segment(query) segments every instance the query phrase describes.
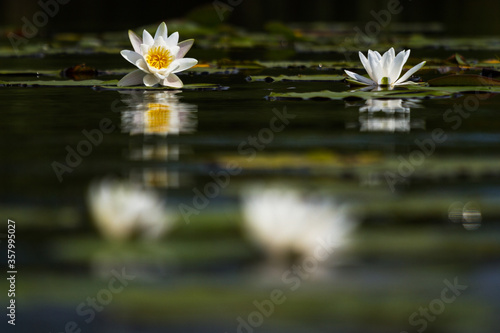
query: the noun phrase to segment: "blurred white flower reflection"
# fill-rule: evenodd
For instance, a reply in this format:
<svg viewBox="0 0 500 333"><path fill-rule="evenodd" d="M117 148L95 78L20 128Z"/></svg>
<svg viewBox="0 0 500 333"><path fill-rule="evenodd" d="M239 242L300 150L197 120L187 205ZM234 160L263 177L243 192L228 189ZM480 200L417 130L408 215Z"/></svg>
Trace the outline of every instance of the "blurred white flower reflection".
<svg viewBox="0 0 500 333"><path fill-rule="evenodd" d="M311 193L291 187L274 185L275 186L257 186L246 189L243 193L243 209L247 233L250 238L266 251L271 262L279 267L288 264L292 254L303 258L315 256L318 248L325 245L325 240L332 250L331 258L338 258L338 251L349 244L349 236L358 223L349 213L349 208L345 205L340 205L331 197L326 195Z"/></svg>
<svg viewBox="0 0 500 333"><path fill-rule="evenodd" d="M410 132L411 129L420 128L425 129L425 123L421 120L411 120L410 113L411 108L417 108L421 107L417 101L397 99L368 99L364 106L360 107L359 126L361 132ZM352 127L352 124L348 124L348 127Z"/></svg>
<svg viewBox="0 0 500 333"><path fill-rule="evenodd" d="M451 221L455 223L461 223L466 230L470 231L474 231L480 228L482 223L482 214L479 205L473 202L468 202L464 204L461 202L456 202L449 206L448 216Z"/></svg>
<svg viewBox="0 0 500 333"><path fill-rule="evenodd" d="M151 92L121 92L126 95L121 100L129 106L122 114L122 131L129 133L132 135L140 134L177 135L181 133L190 133L195 131L197 123L196 118L197 106L192 104L182 103L176 95L181 91L173 91Z"/></svg>
<svg viewBox="0 0 500 333"><path fill-rule="evenodd" d="M139 185L134 183L108 179L102 181L91 184L88 195L89 209L94 222L101 234L107 239L123 241L136 237L148 239L158 239L171 229L175 223L176 218L172 213L168 211L164 203L155 191L144 189Z"/></svg>
<svg viewBox="0 0 500 333"><path fill-rule="evenodd" d="M137 161L151 161L156 160L164 161L171 160L175 161L179 159L180 149L178 145L160 139L169 135L177 135L196 131L197 121L196 115L197 105L182 103L177 95L181 91L163 91L159 92L125 91L122 100L127 106L122 113L122 131L135 137L130 142L130 159ZM139 169L131 169L131 179L147 186L163 188L172 187L179 187L180 181L180 176L178 172L169 171L164 167L143 167ZM140 137L141 134L149 138Z"/></svg>

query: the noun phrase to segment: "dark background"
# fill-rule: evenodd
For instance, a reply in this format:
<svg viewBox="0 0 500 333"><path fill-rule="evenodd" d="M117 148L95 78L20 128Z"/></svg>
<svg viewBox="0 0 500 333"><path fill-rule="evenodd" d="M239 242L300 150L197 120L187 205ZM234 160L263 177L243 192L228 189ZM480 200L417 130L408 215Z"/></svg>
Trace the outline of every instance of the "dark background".
<svg viewBox="0 0 500 333"><path fill-rule="evenodd" d="M44 33L59 32L81 32L118 31L166 20L185 17L195 8L206 5L206 12L202 16L208 20L220 21L213 6L213 1L198 1L192 0L172 1L82 0L70 0L67 4L61 5L59 13L49 20L49 24L44 29ZM364 23L373 19L371 11L379 11L387 8L388 0L361 0L357 1L323 0L292 1L284 0L220 0L226 3L240 4L233 8L231 15L226 15L224 22L239 25L252 30L261 30L266 22L273 20L288 22L303 22L314 21ZM433 22L442 23L445 34L456 35L495 35L500 33L500 1L484 0L467 1L463 0L400 0L404 10L394 17L394 22ZM46 3L57 0L5 0L0 2L0 26L8 26L13 29L22 27L21 19L25 16L31 21L34 13L40 10L39 1Z"/></svg>

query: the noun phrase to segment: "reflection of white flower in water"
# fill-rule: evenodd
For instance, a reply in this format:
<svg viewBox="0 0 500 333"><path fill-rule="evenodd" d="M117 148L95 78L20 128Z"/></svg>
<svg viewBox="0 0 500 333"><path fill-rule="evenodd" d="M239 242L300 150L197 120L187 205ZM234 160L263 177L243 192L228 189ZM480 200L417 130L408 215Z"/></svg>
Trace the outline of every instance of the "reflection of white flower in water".
<svg viewBox="0 0 500 333"><path fill-rule="evenodd" d="M161 237L173 226L175 219L155 192L147 190L136 184L127 182L122 182L115 180L105 180L100 182L91 184L88 197L90 212L96 225L101 233L108 239L119 240L125 240L137 236L149 239L153 239Z"/></svg>
<svg viewBox="0 0 500 333"><path fill-rule="evenodd" d="M123 100L128 106L126 110L122 113L122 130L132 135L137 134L161 134L161 135L186 133L193 132L196 126L196 116L197 106L190 104L180 102L176 94L179 92L167 92L126 92Z"/></svg>
<svg viewBox="0 0 500 333"><path fill-rule="evenodd" d="M415 101L405 101L401 99L369 99L359 110L361 114L359 119L360 123L360 131L379 132L409 132L413 126L418 127L422 126L416 122L411 123L410 112L411 108L418 108L421 106ZM383 112L386 114L382 116L374 116L378 112ZM362 114L366 112L368 113L366 115Z"/></svg>
<svg viewBox="0 0 500 333"><path fill-rule="evenodd" d="M122 78L117 86L128 86L142 84L149 86L153 86L157 84L164 86L176 88L180 88L184 85L176 74L197 65L197 60L192 58L184 58L185 54L189 51L193 44L194 40L188 40L178 43L179 37L178 31L169 36L168 35L166 23L161 23L157 30L154 38L145 30L144 30L142 39L133 32L129 30L129 37L133 47L134 51L126 50L121 51L121 55L131 63L139 68Z"/></svg>
<svg viewBox="0 0 500 333"><path fill-rule="evenodd" d="M424 61L413 67L400 77L404 65L408 59L410 54L410 50L402 51L396 56L393 47L382 55L379 52L370 50L368 52L368 58L361 52L358 54L363 65L371 79L365 77L347 70L345 72L355 83L363 85L393 86L399 85L414 84L407 79L427 63Z"/></svg>
<svg viewBox="0 0 500 333"><path fill-rule="evenodd" d="M409 116L407 117L402 117L396 118L392 117L388 118L374 117L368 117L366 118L360 117L360 131L363 132L410 132L411 128L410 120Z"/></svg>
<svg viewBox="0 0 500 333"><path fill-rule="evenodd" d="M267 251L272 259L278 259L282 261L291 253L297 254L303 257L315 255L315 251L321 246L321 240L326 240L327 244L332 244L332 250L336 251L348 243L348 237L355 227L357 222L349 215L346 205L340 205L334 200L328 196L312 195L295 188L273 186L275 187L257 187L247 190L243 195L243 205L245 221L249 236Z"/></svg>
<svg viewBox="0 0 500 333"><path fill-rule="evenodd" d="M404 103L402 99L368 99L365 105L358 110L361 112L367 111L370 112L374 112L383 111L387 113L404 112L409 112L411 108L409 104Z"/></svg>

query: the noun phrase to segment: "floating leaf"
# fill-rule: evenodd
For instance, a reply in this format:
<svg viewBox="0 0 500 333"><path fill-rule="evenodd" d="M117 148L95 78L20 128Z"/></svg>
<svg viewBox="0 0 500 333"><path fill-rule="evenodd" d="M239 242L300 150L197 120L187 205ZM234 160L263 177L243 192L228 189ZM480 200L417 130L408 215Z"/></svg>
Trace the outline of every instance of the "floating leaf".
<svg viewBox="0 0 500 333"><path fill-rule="evenodd" d="M80 81L66 80L51 80L49 81L15 81L17 82L0 81L0 87L23 87L27 88L42 87L96 87L97 89L120 90L223 90L228 89L217 84L200 83L194 84L187 84L181 89L165 87L149 87L143 86L121 87L117 87L118 80L103 81L101 80L84 80Z"/></svg>
<svg viewBox="0 0 500 333"><path fill-rule="evenodd" d="M15 81L11 82L7 81L0 81L0 86L5 87L91 87L96 86L115 85L119 82L116 80L109 81L95 80L84 80L80 81L68 80L50 80L44 81L38 80L36 81Z"/></svg>
<svg viewBox="0 0 500 333"><path fill-rule="evenodd" d="M429 80L428 83L431 86L500 86L500 80L497 80L479 75L469 74L463 74L461 75L451 75L437 78Z"/></svg>
<svg viewBox="0 0 500 333"><path fill-rule="evenodd" d="M346 77L339 75L299 75L293 76L282 75L278 76L249 76L246 80L250 82L255 81L264 81L269 83L282 81L285 82L295 82L299 81L310 82L338 82L343 81Z"/></svg>
<svg viewBox="0 0 500 333"><path fill-rule="evenodd" d="M120 87L115 84L119 81L113 81L116 83L112 85L104 84L106 85L96 85L95 88L99 90L114 90L118 91L143 90L160 90L158 91L165 90L188 90L207 91L222 90L226 90L229 88L227 87L216 84L204 83L190 84L186 84L181 88L172 88L160 86L156 87L138 86Z"/></svg>
<svg viewBox="0 0 500 333"><path fill-rule="evenodd" d="M443 97L452 96L455 92L441 91L428 89L424 89L418 90L414 89L410 90L393 90L371 91L363 91L361 90L337 92L333 91L321 91L305 93L277 93L273 92L269 95L269 99L274 100L339 100L368 99L376 98L393 99L422 98Z"/></svg>
<svg viewBox="0 0 500 333"><path fill-rule="evenodd" d="M0 72L0 76L31 76L35 77L46 76L60 76L60 70L35 70L30 69L26 70L1 70Z"/></svg>

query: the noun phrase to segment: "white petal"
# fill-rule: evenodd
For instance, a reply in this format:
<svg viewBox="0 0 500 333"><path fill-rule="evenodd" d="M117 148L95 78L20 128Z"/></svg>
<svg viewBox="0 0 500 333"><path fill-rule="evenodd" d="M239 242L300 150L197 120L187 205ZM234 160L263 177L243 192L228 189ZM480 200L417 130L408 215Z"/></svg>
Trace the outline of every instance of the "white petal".
<svg viewBox="0 0 500 333"><path fill-rule="evenodd" d="M160 36L155 39L153 44L152 47L153 48L159 47L164 48L166 47L166 44L162 36Z"/></svg>
<svg viewBox="0 0 500 333"><path fill-rule="evenodd" d="M135 52L140 54L141 53L141 49L140 46L142 43L142 41L140 37L131 30L129 30L128 33L131 43Z"/></svg>
<svg viewBox="0 0 500 333"><path fill-rule="evenodd" d="M174 74L170 74L168 77L163 80L161 84L164 86L176 88L181 88L183 87L183 83L179 78L178 76Z"/></svg>
<svg viewBox="0 0 500 333"><path fill-rule="evenodd" d="M167 37L165 36L168 36L167 32L168 32L166 24L163 21L159 26L155 34L154 39L157 40L157 38L161 36L165 41Z"/></svg>
<svg viewBox="0 0 500 333"><path fill-rule="evenodd" d="M377 60L376 56L373 55L373 52L372 55L368 60L369 60L373 75L372 78L372 80L379 84L383 76L382 69L380 65L380 60Z"/></svg>
<svg viewBox="0 0 500 333"><path fill-rule="evenodd" d="M178 45L180 49L176 57L177 57L177 59L183 58L186 54L191 48L194 42L194 39L190 39L179 43Z"/></svg>
<svg viewBox="0 0 500 333"><path fill-rule="evenodd" d="M166 41L166 43L167 47L171 48L175 46L177 46L179 39L179 34L178 32L174 32L174 33L170 35Z"/></svg>
<svg viewBox="0 0 500 333"><path fill-rule="evenodd" d="M145 75L146 74L142 71L140 70L136 70L132 72L123 77L118 83L117 86L131 86L141 84L143 83L143 79Z"/></svg>
<svg viewBox="0 0 500 333"><path fill-rule="evenodd" d="M120 53L125 59L134 65L140 60L144 57L140 54L136 52L128 50L122 50Z"/></svg>
<svg viewBox="0 0 500 333"><path fill-rule="evenodd" d="M392 47L386 52L388 52L391 59L392 60L394 60L395 56L395 51L393 47Z"/></svg>
<svg viewBox="0 0 500 333"><path fill-rule="evenodd" d="M382 57L378 51L374 51L373 53L376 57L376 59L380 61L382 58Z"/></svg>
<svg viewBox="0 0 500 333"><path fill-rule="evenodd" d="M365 77L350 71L346 70L344 70L347 75L348 75L355 80L361 83L368 85L372 85L376 84L375 82Z"/></svg>
<svg viewBox="0 0 500 333"><path fill-rule="evenodd" d="M409 56L409 49L408 52L404 51L402 51L397 55L392 64L392 68L390 70L389 74L391 81L391 83L395 83L398 79L401 74L403 67L407 60Z"/></svg>
<svg viewBox="0 0 500 333"><path fill-rule="evenodd" d="M405 81L412 75L421 68L425 65L426 61L423 61L406 72L395 84L401 84Z"/></svg>
<svg viewBox="0 0 500 333"><path fill-rule="evenodd" d="M371 58L375 58L376 60L376 56L374 52L375 51L373 51L369 49L368 51L368 55L367 58L369 62Z"/></svg>
<svg viewBox="0 0 500 333"><path fill-rule="evenodd" d="M390 71L393 59L391 59L391 53L388 51L383 54L381 62L382 69L382 73L383 77L389 77L390 79Z"/></svg>
<svg viewBox="0 0 500 333"><path fill-rule="evenodd" d="M404 81L406 82L398 83L393 84L399 86L410 85L416 85L417 83L410 81Z"/></svg>
<svg viewBox="0 0 500 333"><path fill-rule="evenodd" d="M154 73L154 76L158 78L160 81L164 80L166 77L167 76L163 74L158 72L159 73Z"/></svg>
<svg viewBox="0 0 500 333"><path fill-rule="evenodd" d="M139 59L135 64L138 68L147 73L149 72L149 68L148 65L144 59Z"/></svg>
<svg viewBox="0 0 500 333"><path fill-rule="evenodd" d="M150 46L154 44L154 40L150 33L148 31L144 30L143 33L143 44L149 45Z"/></svg>
<svg viewBox="0 0 500 333"><path fill-rule="evenodd" d="M360 53L359 51L359 56L362 63L369 76L373 79L373 73L370 64L368 60L361 51Z"/></svg>
<svg viewBox="0 0 500 333"><path fill-rule="evenodd" d="M159 83L160 81L158 78L153 75L149 74L147 75L145 75L143 79L144 84L149 87L153 86Z"/></svg>
<svg viewBox="0 0 500 333"><path fill-rule="evenodd" d="M173 62L176 62L176 66L178 66L174 71L173 69L172 73L177 73L183 71L192 67L196 65L198 62L196 59L192 58L181 58L183 59L178 59L175 61Z"/></svg>

